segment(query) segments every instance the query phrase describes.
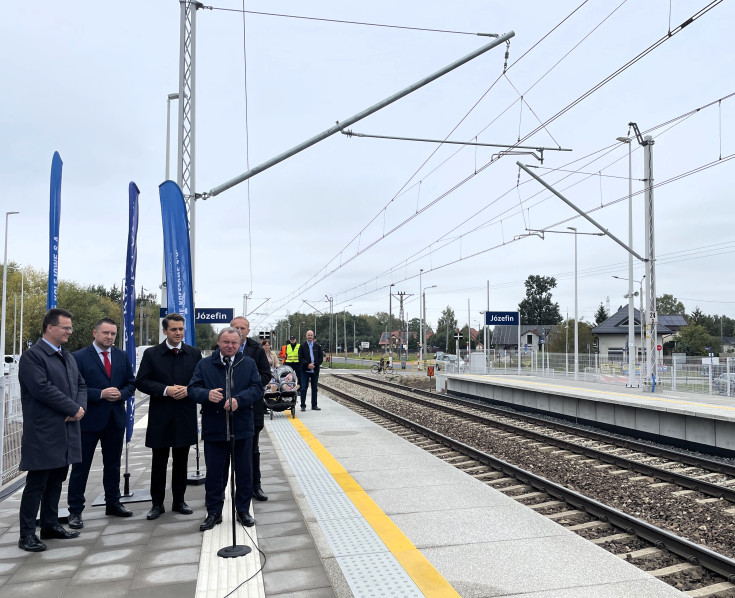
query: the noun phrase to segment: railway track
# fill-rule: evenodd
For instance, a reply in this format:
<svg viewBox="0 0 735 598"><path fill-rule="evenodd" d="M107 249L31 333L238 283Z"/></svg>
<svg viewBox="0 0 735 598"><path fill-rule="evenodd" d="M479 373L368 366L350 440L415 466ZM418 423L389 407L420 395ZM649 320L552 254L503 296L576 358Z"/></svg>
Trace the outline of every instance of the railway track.
<svg viewBox="0 0 735 598"><path fill-rule="evenodd" d="M493 455L482 449L437 430L435 425L427 426L399 413L402 402L405 411L418 413L417 405L427 413L436 406L426 403L406 400L407 393L389 389L394 408L386 409L355 397L355 391L335 388L336 384L322 382L321 388L370 419L489 485L553 520L693 596L735 596L735 560L661 527L567 486L530 471L535 465L525 468ZM608 480L617 485L629 470L610 463L599 463L598 457L573 454L544 438L527 438L526 431L516 427L493 432L504 442L513 446L533 447L550 458L565 460L575 468L581 463L604 470ZM471 415L471 422L463 424L469 428L488 427L487 416ZM443 404L440 419L449 420L463 415L450 415L450 409ZM334 382L342 386L346 378L334 376ZM369 392L386 392L373 386ZM420 393L408 391L413 400Z"/></svg>

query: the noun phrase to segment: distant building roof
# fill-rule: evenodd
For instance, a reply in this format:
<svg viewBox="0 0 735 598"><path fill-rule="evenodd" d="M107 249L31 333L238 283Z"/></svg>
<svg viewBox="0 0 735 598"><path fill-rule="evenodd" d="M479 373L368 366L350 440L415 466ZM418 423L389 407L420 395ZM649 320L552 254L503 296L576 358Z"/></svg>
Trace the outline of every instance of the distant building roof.
<svg viewBox="0 0 735 598"><path fill-rule="evenodd" d="M493 330L492 345L518 345L518 325L496 325ZM521 337L526 334L531 333L541 337L545 328L549 328L552 332L562 325L558 325L521 324ZM522 337L521 343L525 342Z"/></svg>
<svg viewBox="0 0 735 598"><path fill-rule="evenodd" d="M618 311L596 327L592 328L591 333L596 335L613 334L627 334L628 322L628 306L620 308ZM658 321L657 330L659 334L672 334L676 332L687 325L686 317L682 315L658 315ZM634 308L634 318L636 335L640 333L640 311Z"/></svg>

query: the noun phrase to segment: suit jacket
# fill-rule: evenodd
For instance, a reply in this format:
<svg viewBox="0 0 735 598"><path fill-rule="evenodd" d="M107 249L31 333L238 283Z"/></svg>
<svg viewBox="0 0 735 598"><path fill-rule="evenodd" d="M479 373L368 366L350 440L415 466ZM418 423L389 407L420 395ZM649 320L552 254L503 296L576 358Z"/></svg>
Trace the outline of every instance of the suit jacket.
<svg viewBox="0 0 735 598"><path fill-rule="evenodd" d="M202 440L207 441L227 441L226 412L224 408L224 398L217 403L209 402L209 391L215 388L223 388L222 393L225 397L226 381L226 369L221 359L219 350L215 350L212 355L200 361L197 365L189 387L189 393L192 399L202 405ZM231 395L238 401L238 407L233 413L233 432L236 440L254 437L253 405L262 402L263 390L261 378L254 360L238 352L232 359Z"/></svg>
<svg viewBox="0 0 735 598"><path fill-rule="evenodd" d="M188 386L196 366L201 359L201 351L195 347L182 343L179 353L175 356L165 342L145 350L135 381L136 389L150 396L150 400L145 445L150 448L185 447L197 443L197 427L196 404L190 397L178 400L163 395L166 387L177 384Z"/></svg>
<svg viewBox="0 0 735 598"><path fill-rule="evenodd" d="M21 391L23 418L20 470L29 471L55 469L82 461L80 422L76 421L66 422L64 418L76 416L80 406L87 410L87 395L85 381L79 373L75 360L65 350L60 358L51 346L39 338L36 344L22 354L19 364L18 374Z"/></svg>
<svg viewBox="0 0 735 598"><path fill-rule="evenodd" d="M308 371L308 365L312 363L308 343L306 341L300 345L298 354L299 358L299 363L302 373L306 375ZM323 352L321 347L315 340L313 344L314 360L314 372L318 372L323 361Z"/></svg>
<svg viewBox="0 0 735 598"><path fill-rule="evenodd" d="M86 432L98 432L104 429L112 414L115 426L120 430L126 427L126 400L135 394L135 379L130 361L126 353L115 347L111 347L109 356L111 363L111 377L108 377L102 361L93 344L72 353L79 370L87 385L87 396L88 410L81 422L81 431ZM111 402L101 397L101 391L109 387L114 387L120 390L122 397L120 401Z"/></svg>

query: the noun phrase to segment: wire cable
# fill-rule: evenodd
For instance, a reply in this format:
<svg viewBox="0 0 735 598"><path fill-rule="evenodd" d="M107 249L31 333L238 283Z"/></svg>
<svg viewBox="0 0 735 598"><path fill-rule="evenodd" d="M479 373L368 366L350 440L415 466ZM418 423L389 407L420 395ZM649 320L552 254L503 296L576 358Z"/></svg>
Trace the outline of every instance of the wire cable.
<svg viewBox="0 0 735 598"><path fill-rule="evenodd" d="M406 26L374 23L346 20L313 17L280 13L274 13L241 9L234 9L211 6L205 6L204 8L215 11L232 12L240 12L254 15L306 20L342 24L366 26L384 28L424 32L450 34L476 36L485 34L470 32L437 29Z"/></svg>

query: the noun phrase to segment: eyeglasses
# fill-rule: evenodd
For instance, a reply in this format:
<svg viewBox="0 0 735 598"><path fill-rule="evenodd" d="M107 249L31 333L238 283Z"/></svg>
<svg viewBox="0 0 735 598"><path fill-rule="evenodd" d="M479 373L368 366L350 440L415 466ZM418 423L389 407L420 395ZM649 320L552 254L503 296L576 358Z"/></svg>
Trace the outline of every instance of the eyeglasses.
<svg viewBox="0 0 735 598"><path fill-rule="evenodd" d="M73 327L70 326L66 327L58 325L59 324L53 325L52 323L52 326L61 328L63 330L70 333L73 332Z"/></svg>

